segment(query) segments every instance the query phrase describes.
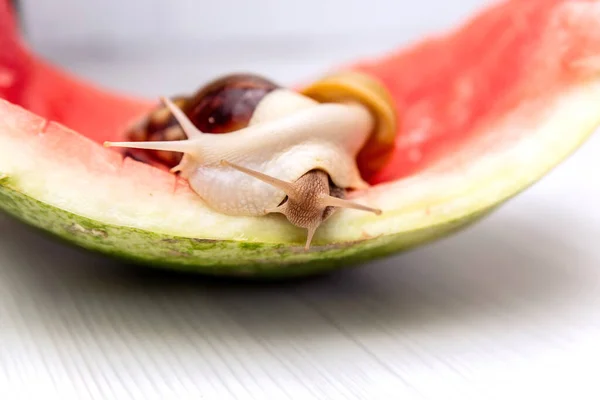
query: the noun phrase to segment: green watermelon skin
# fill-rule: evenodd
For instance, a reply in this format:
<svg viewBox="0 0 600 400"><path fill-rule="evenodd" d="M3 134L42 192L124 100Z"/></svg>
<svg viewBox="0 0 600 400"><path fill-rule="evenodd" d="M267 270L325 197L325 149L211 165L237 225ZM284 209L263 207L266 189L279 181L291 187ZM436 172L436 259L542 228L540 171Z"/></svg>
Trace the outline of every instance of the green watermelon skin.
<svg viewBox="0 0 600 400"><path fill-rule="evenodd" d="M281 244L253 243L231 240L211 240L167 235L134 228L104 224L43 203L20 192L17 183L6 177L0 183L0 201L3 209L17 219L57 238L70 245L74 245L118 259L138 264L220 276L275 278L290 278L313 275L350 267L393 254L442 237L466 227L490 212L491 210L474 214L468 217L404 234L389 235L369 240L319 246L306 253L302 246L293 247Z"/></svg>

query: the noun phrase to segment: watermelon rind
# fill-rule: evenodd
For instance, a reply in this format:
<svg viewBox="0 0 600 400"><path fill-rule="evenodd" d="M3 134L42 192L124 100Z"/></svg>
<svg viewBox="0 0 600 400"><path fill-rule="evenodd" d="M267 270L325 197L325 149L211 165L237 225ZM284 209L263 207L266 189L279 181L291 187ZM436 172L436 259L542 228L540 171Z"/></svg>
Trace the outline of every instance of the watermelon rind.
<svg viewBox="0 0 600 400"><path fill-rule="evenodd" d="M341 211L322 227L309 252L302 249L304 231L293 227L283 217L234 218L214 213L198 199L187 199L187 224L175 223L167 217L179 210L164 214L147 211L170 207L160 196L149 196L137 205L138 219L132 213L134 203L114 204L110 209L94 203L109 199L97 196L103 191L101 179L91 185L95 177L82 166L62 165L60 160L44 159L44 149L19 138L16 134L7 134L0 152L0 207L17 218L78 246L120 258L151 265L221 275L278 277L305 275L350 266L427 243L470 225L540 179L577 149L600 126L600 81L587 81L556 92L547 98L530 99L482 128L482 132L458 150L420 173L397 181L380 184L360 194L357 199L382 208L384 212L380 217L350 210ZM5 115L25 115L29 112L5 101L0 107ZM0 131L13 129L19 123L0 117ZM209 215L214 226L221 225L221 230L203 226L203 218ZM126 224L119 207L130 211ZM62 188L78 196L62 196ZM236 229L245 236L239 238L231 233ZM56 176L68 178L61 186Z"/></svg>

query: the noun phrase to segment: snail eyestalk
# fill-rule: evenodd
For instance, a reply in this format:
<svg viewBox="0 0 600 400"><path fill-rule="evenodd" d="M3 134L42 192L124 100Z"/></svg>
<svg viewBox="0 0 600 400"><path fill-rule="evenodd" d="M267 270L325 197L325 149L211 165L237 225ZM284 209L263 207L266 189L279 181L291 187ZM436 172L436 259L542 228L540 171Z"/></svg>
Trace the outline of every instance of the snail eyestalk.
<svg viewBox="0 0 600 400"><path fill-rule="evenodd" d="M222 166L226 166L231 167L239 171L256 178L268 184L282 190L289 196L296 196L296 187L292 184L278 179L264 174L257 171L252 170L242 166L231 163L225 160L221 160L220 163Z"/></svg>
<svg viewBox="0 0 600 400"><path fill-rule="evenodd" d="M194 139L203 136L203 132L200 131L186 116L181 109L174 104L171 100L165 97L161 97L162 102L169 110L182 128L188 139Z"/></svg>
<svg viewBox="0 0 600 400"><path fill-rule="evenodd" d="M152 150L166 151L179 152L192 155L197 157L201 157L198 144L194 141L184 140L179 140L177 141L164 141L158 142L154 141L146 142L112 142L108 141L104 142L104 147L117 147Z"/></svg>
<svg viewBox="0 0 600 400"><path fill-rule="evenodd" d="M190 140L156 141L140 142L104 142L104 147L124 147L138 149L179 152L189 154L195 156L199 156L199 148L198 141L205 135L201 131L194 126L192 122L188 119L180 108L175 105L172 101L165 97L161 97L161 100L170 111L185 133Z"/></svg>
<svg viewBox="0 0 600 400"><path fill-rule="evenodd" d="M376 209L371 207L365 206L361 204L343 199L338 198L330 195L322 195L321 198L321 203L326 206L334 207L339 208L346 208L359 210L364 211L371 212L377 215L381 215L382 213L381 209Z"/></svg>

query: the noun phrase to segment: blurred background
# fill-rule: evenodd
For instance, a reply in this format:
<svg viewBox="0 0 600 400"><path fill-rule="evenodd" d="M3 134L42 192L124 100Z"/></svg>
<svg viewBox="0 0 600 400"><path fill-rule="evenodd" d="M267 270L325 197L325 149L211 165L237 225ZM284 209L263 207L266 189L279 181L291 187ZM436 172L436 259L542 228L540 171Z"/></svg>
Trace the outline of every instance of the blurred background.
<svg viewBox="0 0 600 400"><path fill-rule="evenodd" d="M330 399L473 399L600 398L597 375L600 368L600 255L597 244L600 235L599 186L597 177L600 140L597 135L575 155L532 188L471 229L425 247L341 273L284 284L243 284L135 268L62 245L0 214L0 399ZM292 1L260 0L126 0L20 0L23 31L33 49L64 68L108 87L150 97L190 90L222 73L249 69L288 84L301 81L342 63L397 48L424 36L449 29L492 1L482 0L314 0Z"/></svg>
<svg viewBox="0 0 600 400"><path fill-rule="evenodd" d="M124 88L135 93L154 96L158 93L185 90L217 75L234 70L251 70L268 75L284 83L296 82L347 60L378 54L425 35L451 27L490 1L484 0L424 0L417 2L385 0L314 0L292 1L264 0L224 0L220 1L192 0L110 0L96 1L64 0L42 1L20 0L24 27L29 40L40 53L72 70L112 87Z"/></svg>

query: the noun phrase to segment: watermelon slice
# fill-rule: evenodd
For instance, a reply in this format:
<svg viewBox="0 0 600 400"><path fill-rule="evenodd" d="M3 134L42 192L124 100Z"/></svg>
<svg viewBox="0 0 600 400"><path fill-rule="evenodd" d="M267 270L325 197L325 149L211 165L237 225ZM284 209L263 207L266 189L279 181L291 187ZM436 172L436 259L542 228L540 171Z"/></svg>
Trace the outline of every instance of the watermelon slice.
<svg viewBox="0 0 600 400"><path fill-rule="evenodd" d="M382 256L439 238L476 221L541 178L574 151L600 124L600 2L591 0L510 0L488 7L459 28L372 60L360 60L349 67L378 77L391 92L402 119L391 161L371 179L372 187L356 196L385 211L382 217L351 210L339 211L319 230L309 251L303 249L305 233L278 216L252 218L233 217L216 213L203 204L183 180L160 169L126 158L101 145L106 140L122 140L123 128L153 107L154 102L104 91L63 72L35 56L17 37L13 16L6 1L0 3L0 207L25 222L82 247L148 264L225 275L293 276L328 270Z"/></svg>

